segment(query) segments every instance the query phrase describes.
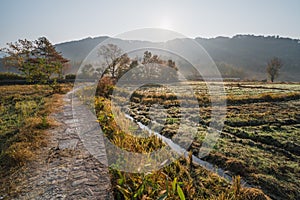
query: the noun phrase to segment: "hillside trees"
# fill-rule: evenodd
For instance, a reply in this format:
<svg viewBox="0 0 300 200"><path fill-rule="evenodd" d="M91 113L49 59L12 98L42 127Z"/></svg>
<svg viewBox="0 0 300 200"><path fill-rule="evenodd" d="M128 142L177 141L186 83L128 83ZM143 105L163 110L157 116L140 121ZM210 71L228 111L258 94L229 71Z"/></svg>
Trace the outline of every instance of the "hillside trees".
<svg viewBox="0 0 300 200"><path fill-rule="evenodd" d="M246 77L246 73L243 69L243 67L238 67L231 64L230 64L223 62L217 62L216 65L223 78L238 78L242 79Z"/></svg>
<svg viewBox="0 0 300 200"><path fill-rule="evenodd" d="M22 40L21 39L13 43L8 43L6 48L2 48L0 50L6 54L4 58L4 64L9 67L15 67L25 76L27 81L32 82L45 83L49 83L52 81L50 79L53 75L54 83L57 78L62 78L63 70L67 65L69 61L62 56L61 53L57 52L55 48L51 43L46 37L41 37L36 40L30 41L26 39Z"/></svg>

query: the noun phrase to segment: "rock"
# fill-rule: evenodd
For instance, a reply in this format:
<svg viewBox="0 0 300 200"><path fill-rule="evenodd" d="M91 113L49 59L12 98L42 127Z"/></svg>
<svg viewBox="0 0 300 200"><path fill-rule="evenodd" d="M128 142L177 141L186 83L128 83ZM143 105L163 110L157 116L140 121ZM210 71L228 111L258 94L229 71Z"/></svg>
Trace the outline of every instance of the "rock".
<svg viewBox="0 0 300 200"><path fill-rule="evenodd" d="M91 186L95 186L99 183L96 181L90 181L86 183L86 185Z"/></svg>
<svg viewBox="0 0 300 200"><path fill-rule="evenodd" d="M71 150L75 150L76 147L78 142L78 139L70 139L68 140L60 140L58 146L59 149L62 150L67 149Z"/></svg>
<svg viewBox="0 0 300 200"><path fill-rule="evenodd" d="M71 185L73 186L71 187L75 187L84 183L88 181L88 179L86 178L82 178L84 179L81 179L73 181Z"/></svg>
<svg viewBox="0 0 300 200"><path fill-rule="evenodd" d="M93 191L89 188L87 188L85 192L86 192L87 195L92 196L94 195Z"/></svg>
<svg viewBox="0 0 300 200"><path fill-rule="evenodd" d="M79 189L77 189L73 191L70 193L70 196L77 195L81 194L83 192Z"/></svg>
<svg viewBox="0 0 300 200"><path fill-rule="evenodd" d="M73 178L74 178L76 179L81 178L86 176L86 172L82 171L80 171L75 174L73 174Z"/></svg>
<svg viewBox="0 0 300 200"><path fill-rule="evenodd" d="M92 175L88 178L90 178L90 180L97 181L99 180L98 176L94 175Z"/></svg>

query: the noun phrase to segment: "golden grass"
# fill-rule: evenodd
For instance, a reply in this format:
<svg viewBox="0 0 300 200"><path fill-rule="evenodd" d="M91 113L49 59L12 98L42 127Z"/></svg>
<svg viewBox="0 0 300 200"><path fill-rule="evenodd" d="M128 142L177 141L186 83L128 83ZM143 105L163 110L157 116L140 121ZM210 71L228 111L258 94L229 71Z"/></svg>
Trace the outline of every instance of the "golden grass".
<svg viewBox="0 0 300 200"><path fill-rule="evenodd" d="M127 119L123 116L113 116L111 109L111 104L109 100L101 97L97 97L99 98L95 98L95 106L99 123L101 124L102 130L104 130L106 135L114 144L123 149L130 151L141 153L151 152L156 150L164 146L161 140L154 136L151 136L144 138L135 137L130 131L137 128L129 119ZM115 115L121 115L121 111L116 111ZM115 120L115 118L118 118L118 124Z"/></svg>
<svg viewBox="0 0 300 200"><path fill-rule="evenodd" d="M133 173L123 172L111 168L110 171L115 199L224 199L222 200L236 199L240 200L245 199L269 200L260 189L248 189L241 186L239 177L236 178L232 186L227 182L215 174L210 172L199 166L191 163L191 159L180 158L180 159L165 167L159 170L147 173ZM119 122L120 128L115 121L115 119L119 120L122 116L114 116L112 113L109 100L98 96L95 100L95 105L99 122L106 136L116 145L121 148L131 152L137 152L144 153L158 149L164 145L160 140L155 137L148 137L147 140L135 137L130 132L130 123L123 121Z"/></svg>
<svg viewBox="0 0 300 200"><path fill-rule="evenodd" d="M0 86L0 94L1 105L3 106L1 111L2 115L0 118L2 122L0 136L1 153L0 158L0 172L1 176L0 181L6 185L1 185L1 191L9 192L14 186L14 180L8 179L12 174L20 169L26 163L37 158L37 154L41 148L46 146L48 141L48 134L47 130L51 127L59 125L50 115L50 114L59 110L63 104L62 98L62 94L53 94L51 89L43 85L14 85L10 86ZM70 85L64 84L61 89L65 92L71 88Z"/></svg>

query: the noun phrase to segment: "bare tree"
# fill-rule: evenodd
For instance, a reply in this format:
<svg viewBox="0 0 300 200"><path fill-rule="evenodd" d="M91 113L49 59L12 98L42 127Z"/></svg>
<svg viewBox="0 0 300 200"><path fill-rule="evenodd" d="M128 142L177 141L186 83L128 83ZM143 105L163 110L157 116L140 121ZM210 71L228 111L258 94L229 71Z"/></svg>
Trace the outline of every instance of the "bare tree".
<svg viewBox="0 0 300 200"><path fill-rule="evenodd" d="M274 82L274 79L278 77L280 68L281 68L283 64L281 60L279 58L275 57L273 58L269 61L267 65L267 69L266 69L269 76L271 80L271 82Z"/></svg>
<svg viewBox="0 0 300 200"><path fill-rule="evenodd" d="M116 45L112 44L102 45L98 50L98 56L103 56L105 63L106 66L108 70L111 74L112 78L114 78L116 77L117 65L119 61L119 59L118 59L121 55L122 54L122 50Z"/></svg>

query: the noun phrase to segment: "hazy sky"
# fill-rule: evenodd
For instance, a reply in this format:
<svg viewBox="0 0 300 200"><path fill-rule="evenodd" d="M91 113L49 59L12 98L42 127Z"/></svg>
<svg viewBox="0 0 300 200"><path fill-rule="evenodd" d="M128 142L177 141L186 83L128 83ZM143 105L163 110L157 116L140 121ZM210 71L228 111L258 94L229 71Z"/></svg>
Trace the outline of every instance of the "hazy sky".
<svg viewBox="0 0 300 200"><path fill-rule="evenodd" d="M192 38L198 37L232 36L236 34L277 35L287 37L300 38L300 0L209 0L205 1L197 0L121 0L106 0L108 1L97 0L1 0L0 5L0 44L1 48L7 42L15 41L20 38L35 39L41 36L45 36L54 43L79 39L83 38L103 35L114 36L121 33L135 29L153 27L170 29Z"/></svg>

